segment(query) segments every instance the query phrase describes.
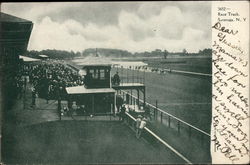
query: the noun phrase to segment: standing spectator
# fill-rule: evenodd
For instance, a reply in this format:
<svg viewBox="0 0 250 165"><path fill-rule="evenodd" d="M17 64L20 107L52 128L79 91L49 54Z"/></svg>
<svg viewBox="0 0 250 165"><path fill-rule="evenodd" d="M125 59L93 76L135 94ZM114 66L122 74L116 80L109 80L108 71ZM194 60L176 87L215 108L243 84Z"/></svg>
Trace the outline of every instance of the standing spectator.
<svg viewBox="0 0 250 165"><path fill-rule="evenodd" d="M121 112L120 111L120 109L123 103L123 98L119 95L117 95L116 99L116 103L117 113Z"/></svg>
<svg viewBox="0 0 250 165"><path fill-rule="evenodd" d="M72 115L76 113L78 106L77 107L75 100L72 105Z"/></svg>
<svg viewBox="0 0 250 165"><path fill-rule="evenodd" d="M34 87L32 89L32 103L31 107L34 107L36 104L36 91Z"/></svg>
<svg viewBox="0 0 250 165"><path fill-rule="evenodd" d="M117 71L113 78L113 84L115 85L119 85L120 83L120 78L118 73Z"/></svg>
<svg viewBox="0 0 250 165"><path fill-rule="evenodd" d="M125 104L123 104L121 108L121 111L119 117L119 121L120 119L123 123L124 122L126 109Z"/></svg>
<svg viewBox="0 0 250 165"><path fill-rule="evenodd" d="M139 132L139 128L142 120L142 116L140 115L139 114L136 120L136 138L139 138L140 137Z"/></svg>
<svg viewBox="0 0 250 165"><path fill-rule="evenodd" d="M143 117L142 121L141 119L140 125L138 130L138 134L137 138L140 138L141 134L143 130L146 125L147 120L146 117Z"/></svg>

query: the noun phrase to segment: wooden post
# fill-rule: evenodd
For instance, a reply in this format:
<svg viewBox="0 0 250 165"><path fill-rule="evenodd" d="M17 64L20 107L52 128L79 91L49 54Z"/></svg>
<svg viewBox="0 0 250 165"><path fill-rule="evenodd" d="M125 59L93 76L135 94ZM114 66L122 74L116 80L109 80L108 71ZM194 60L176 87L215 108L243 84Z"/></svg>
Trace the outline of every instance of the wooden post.
<svg viewBox="0 0 250 165"><path fill-rule="evenodd" d="M161 124L162 122L163 113L161 111Z"/></svg>
<svg viewBox="0 0 250 165"><path fill-rule="evenodd" d="M189 125L189 139L191 136L191 127Z"/></svg>
<svg viewBox="0 0 250 165"><path fill-rule="evenodd" d="M156 120L158 116L158 101L156 99Z"/></svg>
<svg viewBox="0 0 250 165"><path fill-rule="evenodd" d="M170 128L170 116L168 116L168 125Z"/></svg>
<svg viewBox="0 0 250 165"><path fill-rule="evenodd" d="M156 119L156 108L154 108L154 119Z"/></svg>
<svg viewBox="0 0 250 165"><path fill-rule="evenodd" d="M144 110L146 106L146 91L144 86L143 93L143 98Z"/></svg>
<svg viewBox="0 0 250 165"><path fill-rule="evenodd" d="M178 124L177 122L178 128L178 133L180 133L180 121L178 119Z"/></svg>
<svg viewBox="0 0 250 165"><path fill-rule="evenodd" d="M92 94L92 116L94 113L94 107L95 109L94 104L94 94Z"/></svg>

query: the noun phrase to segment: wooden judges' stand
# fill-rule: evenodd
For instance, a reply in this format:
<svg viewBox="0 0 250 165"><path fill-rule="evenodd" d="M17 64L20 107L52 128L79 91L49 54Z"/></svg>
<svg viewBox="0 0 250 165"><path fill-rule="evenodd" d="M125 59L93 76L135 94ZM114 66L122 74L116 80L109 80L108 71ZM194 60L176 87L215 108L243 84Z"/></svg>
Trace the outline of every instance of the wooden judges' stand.
<svg viewBox="0 0 250 165"><path fill-rule="evenodd" d="M111 62L99 57L92 57L84 59L86 60L77 64L82 68L81 72L84 77L84 86L68 87L67 86L66 90L68 97L68 107L71 108L74 101L79 106L83 105L84 108L87 115L103 115L114 114L116 111L116 91L123 90L137 90L138 97L139 99L139 91L143 91L144 104L145 106L145 85L138 83L124 83L116 85L112 85L111 80L111 68L112 64ZM138 103L139 106L139 100Z"/></svg>

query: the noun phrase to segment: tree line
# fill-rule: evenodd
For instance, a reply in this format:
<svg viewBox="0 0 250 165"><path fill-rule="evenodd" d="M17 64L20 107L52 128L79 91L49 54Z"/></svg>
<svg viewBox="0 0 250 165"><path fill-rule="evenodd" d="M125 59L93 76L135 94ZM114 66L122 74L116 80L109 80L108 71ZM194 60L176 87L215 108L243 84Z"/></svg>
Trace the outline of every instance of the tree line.
<svg viewBox="0 0 250 165"><path fill-rule="evenodd" d="M95 49L97 48L88 48L90 49L86 49L81 52L77 51L77 52L72 51L49 49L38 51L35 50L27 51L25 55L31 57L35 58L39 58L39 55L47 55L49 58L54 59L72 59L76 57L96 56L105 57L115 57L119 58L126 57L161 57L166 59L169 56L179 55L182 56L211 56L212 54L212 49L207 48L199 51L198 53L188 53L186 49L182 49L184 50L180 52L170 52L166 50L156 49L152 51L138 52L132 53L126 50L115 49L101 48Z"/></svg>

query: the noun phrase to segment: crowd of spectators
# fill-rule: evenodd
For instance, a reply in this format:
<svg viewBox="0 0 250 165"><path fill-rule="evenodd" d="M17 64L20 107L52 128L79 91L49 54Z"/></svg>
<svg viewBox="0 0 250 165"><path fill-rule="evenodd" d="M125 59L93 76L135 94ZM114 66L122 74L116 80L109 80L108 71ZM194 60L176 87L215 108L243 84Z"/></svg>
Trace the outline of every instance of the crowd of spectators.
<svg viewBox="0 0 250 165"><path fill-rule="evenodd" d="M64 97L66 93L66 87L78 86L84 84L84 79L77 72L73 70L65 64L61 62L53 60L46 60L48 61L43 61L36 64L29 64L24 66L23 71L23 75L25 75L28 77L29 81L32 85L32 87L37 95L42 98L46 98L47 100L51 100L58 99L58 97Z"/></svg>

